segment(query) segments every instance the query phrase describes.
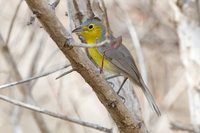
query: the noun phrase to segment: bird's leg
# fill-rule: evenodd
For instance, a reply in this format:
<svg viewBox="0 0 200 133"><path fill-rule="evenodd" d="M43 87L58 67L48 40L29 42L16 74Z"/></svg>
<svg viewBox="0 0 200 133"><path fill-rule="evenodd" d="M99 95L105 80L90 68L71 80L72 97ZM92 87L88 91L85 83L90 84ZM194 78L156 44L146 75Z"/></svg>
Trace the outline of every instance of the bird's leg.
<svg viewBox="0 0 200 133"><path fill-rule="evenodd" d="M105 57L104 59L105 55L105 52L104 52L101 65L100 70L100 75L103 71L104 61Z"/></svg>
<svg viewBox="0 0 200 133"><path fill-rule="evenodd" d="M111 47L112 48L107 48L107 49L103 51L103 56L101 65L100 69L100 73L104 72L103 71L104 62L105 58L105 53L113 48Z"/></svg>
<svg viewBox="0 0 200 133"><path fill-rule="evenodd" d="M120 92L123 87L123 86L127 80L128 78L129 77L125 77L121 85L120 86L120 87L117 92L118 96L123 100L123 103L125 103L125 98L123 96L119 95Z"/></svg>
<svg viewBox="0 0 200 133"><path fill-rule="evenodd" d="M101 74L103 72L103 68L105 56L105 53L110 50L117 48L122 44L122 37L121 36L117 38L112 41L110 47L104 50L103 52L103 56L101 65L100 72Z"/></svg>
<svg viewBox="0 0 200 133"><path fill-rule="evenodd" d="M103 69L105 57L105 53L113 48L109 48L103 51L103 56L101 65L100 72L101 74L103 71Z"/></svg>
<svg viewBox="0 0 200 133"><path fill-rule="evenodd" d="M125 77L120 87L117 92L118 96L120 92L123 87L123 86L127 80L128 78L129 77Z"/></svg>

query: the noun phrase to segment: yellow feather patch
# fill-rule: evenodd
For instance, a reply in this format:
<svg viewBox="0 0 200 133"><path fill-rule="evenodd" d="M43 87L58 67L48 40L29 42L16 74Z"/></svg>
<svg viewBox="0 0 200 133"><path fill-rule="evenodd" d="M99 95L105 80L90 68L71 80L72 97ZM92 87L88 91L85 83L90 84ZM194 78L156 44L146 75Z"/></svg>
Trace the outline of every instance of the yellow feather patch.
<svg viewBox="0 0 200 133"><path fill-rule="evenodd" d="M94 28L92 29L88 29L87 25L86 27L83 27L84 29L83 33L82 31L81 34L84 38L87 43L91 45L96 43L96 41L101 39L102 35L102 31L101 27L94 24ZM98 53L100 52L96 49L98 48L88 48L88 52L90 56L94 61L100 68L102 67L103 57L101 53ZM112 64L107 60L105 59L104 58L103 69L110 70L110 71L113 70Z"/></svg>

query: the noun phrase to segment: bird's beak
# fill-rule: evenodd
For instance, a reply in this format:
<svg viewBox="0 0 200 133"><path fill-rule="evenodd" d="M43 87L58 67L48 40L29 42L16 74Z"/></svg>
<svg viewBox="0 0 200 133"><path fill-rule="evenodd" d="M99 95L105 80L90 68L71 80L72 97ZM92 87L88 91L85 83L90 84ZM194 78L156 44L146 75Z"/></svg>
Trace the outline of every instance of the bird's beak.
<svg viewBox="0 0 200 133"><path fill-rule="evenodd" d="M76 28L71 32L74 33L79 33L83 31L83 30L82 26L80 26Z"/></svg>

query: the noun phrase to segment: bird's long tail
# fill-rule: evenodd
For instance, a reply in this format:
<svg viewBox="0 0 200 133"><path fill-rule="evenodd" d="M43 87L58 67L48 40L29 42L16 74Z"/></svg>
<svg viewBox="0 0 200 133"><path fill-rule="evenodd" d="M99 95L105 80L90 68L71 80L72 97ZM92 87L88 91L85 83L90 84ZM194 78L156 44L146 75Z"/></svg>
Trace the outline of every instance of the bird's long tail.
<svg viewBox="0 0 200 133"><path fill-rule="evenodd" d="M139 78L140 85L145 96L147 100L152 108L156 113L158 116L161 116L161 113L158 106L157 105L150 91L144 82L142 78Z"/></svg>

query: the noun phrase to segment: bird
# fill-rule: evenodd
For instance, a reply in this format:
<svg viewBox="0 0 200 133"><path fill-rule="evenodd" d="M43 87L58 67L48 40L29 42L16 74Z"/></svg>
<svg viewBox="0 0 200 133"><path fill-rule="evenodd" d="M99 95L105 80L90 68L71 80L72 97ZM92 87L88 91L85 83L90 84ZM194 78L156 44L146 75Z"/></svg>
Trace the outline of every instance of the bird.
<svg viewBox="0 0 200 133"><path fill-rule="evenodd" d="M88 45L94 45L98 43L100 43L106 40L107 39L111 40L110 43L106 43L103 45L99 47L94 47L88 48L87 47L86 52L89 58L98 68L102 68L104 70L112 73L121 74L125 77L127 77L130 81L139 86L142 90L147 100L157 115L160 116L161 114L160 110L155 101L154 98L151 93L144 81L137 67L133 57L132 56L128 49L122 44L122 40L121 37L115 38L111 32L111 36L107 36L106 31L106 27L102 20L96 17L94 17L86 20L79 26L75 28L72 32L72 33L76 33L81 36Z"/></svg>

